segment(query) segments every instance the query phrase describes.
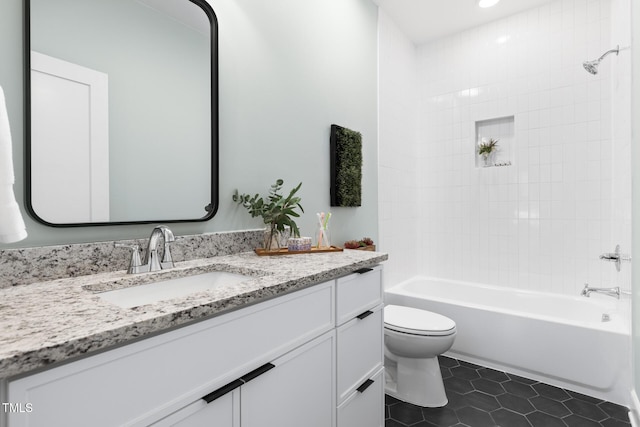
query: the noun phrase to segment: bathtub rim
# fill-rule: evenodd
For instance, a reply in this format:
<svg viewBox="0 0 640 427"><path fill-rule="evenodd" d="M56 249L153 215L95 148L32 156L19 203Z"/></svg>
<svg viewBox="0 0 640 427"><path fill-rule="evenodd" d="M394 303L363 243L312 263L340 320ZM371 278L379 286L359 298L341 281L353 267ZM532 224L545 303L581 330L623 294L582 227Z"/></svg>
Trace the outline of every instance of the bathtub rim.
<svg viewBox="0 0 640 427"><path fill-rule="evenodd" d="M607 296L598 295L589 298L578 295L561 294L552 292L508 287L477 282L440 278L431 276L417 275L400 282L384 290L384 294L406 295L420 298L423 297L437 302L461 305L460 301L454 298L448 298L419 293L406 289L406 285L419 281L430 281L456 285L462 285L479 289L486 289L491 291L510 292L527 296L546 297L599 306L603 310L602 314L613 315L611 321L589 322L531 312L524 313L518 310L466 301L462 304L471 308L489 310L519 317L527 317L549 322L558 322L575 326L594 329L629 336L631 335L631 326L625 316L620 303L624 303L623 299L617 300ZM404 292L397 292L400 288Z"/></svg>

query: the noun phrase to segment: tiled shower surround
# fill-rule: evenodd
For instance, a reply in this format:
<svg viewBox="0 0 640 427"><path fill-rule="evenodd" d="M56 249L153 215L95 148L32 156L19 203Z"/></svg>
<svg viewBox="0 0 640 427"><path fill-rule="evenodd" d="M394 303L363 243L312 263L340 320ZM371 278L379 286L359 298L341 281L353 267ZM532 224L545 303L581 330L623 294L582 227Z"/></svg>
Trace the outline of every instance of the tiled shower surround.
<svg viewBox="0 0 640 427"><path fill-rule="evenodd" d="M387 16L381 15L380 122L380 174L381 244L397 258L404 251L403 261L391 262L386 273L388 286L415 274L576 295L586 281L593 286L629 286L628 264L619 275L611 264L598 261L598 256L620 244L623 252L630 252L630 135L628 95L630 90L628 18L629 0L556 0L533 9L418 46L411 46ZM509 149L510 167L476 168L475 122L513 115L515 133ZM586 73L581 62L594 59L619 44L620 55L605 58L597 75ZM419 250L412 254L413 241L405 246L404 235L415 242Z"/></svg>

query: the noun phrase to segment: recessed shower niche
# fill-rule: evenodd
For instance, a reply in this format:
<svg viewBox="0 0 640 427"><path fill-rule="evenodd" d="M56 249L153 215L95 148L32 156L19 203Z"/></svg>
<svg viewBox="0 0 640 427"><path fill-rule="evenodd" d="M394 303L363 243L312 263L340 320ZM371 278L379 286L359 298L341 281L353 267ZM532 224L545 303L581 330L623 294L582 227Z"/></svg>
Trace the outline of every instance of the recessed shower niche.
<svg viewBox="0 0 640 427"><path fill-rule="evenodd" d="M478 168L487 167L510 166L512 162L512 156L514 140L514 116L501 117L477 121L475 123L475 140L474 144L475 156L475 166ZM492 140L498 141L496 145L485 163L484 155L479 154L481 144L487 144Z"/></svg>

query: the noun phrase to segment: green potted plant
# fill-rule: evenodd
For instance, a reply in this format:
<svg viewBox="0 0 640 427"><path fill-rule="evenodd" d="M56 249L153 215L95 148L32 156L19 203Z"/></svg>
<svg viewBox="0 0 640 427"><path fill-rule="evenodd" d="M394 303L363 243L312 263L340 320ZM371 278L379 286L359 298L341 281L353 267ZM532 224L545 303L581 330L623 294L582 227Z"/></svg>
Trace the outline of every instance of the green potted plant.
<svg viewBox="0 0 640 427"><path fill-rule="evenodd" d="M300 204L301 198L296 195L302 184L301 182L285 197L280 192L284 183L283 179L277 179L275 184L271 185L268 197L264 198L257 194L253 196L246 194L239 194L237 188L233 195L233 201L241 205L246 208L252 217L261 217L266 227L264 247L268 252L272 250L272 241L278 246L278 238L279 234L284 233L288 226L293 237L300 237L300 231L294 219L300 217L300 214L295 210L299 208L301 212L305 212ZM278 250L279 246L274 249Z"/></svg>
<svg viewBox="0 0 640 427"><path fill-rule="evenodd" d="M497 151L497 146L499 140L491 138L487 142L486 138L482 138L478 145L478 154L483 158L484 166L490 166L490 159L493 153Z"/></svg>

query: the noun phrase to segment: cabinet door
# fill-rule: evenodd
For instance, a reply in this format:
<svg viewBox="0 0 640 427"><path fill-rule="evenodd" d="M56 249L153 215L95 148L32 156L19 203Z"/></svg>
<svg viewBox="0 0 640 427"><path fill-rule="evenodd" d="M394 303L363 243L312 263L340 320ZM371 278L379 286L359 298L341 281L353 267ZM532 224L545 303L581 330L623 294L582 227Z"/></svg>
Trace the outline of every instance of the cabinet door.
<svg viewBox="0 0 640 427"><path fill-rule="evenodd" d="M375 308L367 311L349 322L337 328L337 388L338 404L342 403L351 392L383 365L383 305Z"/></svg>
<svg viewBox="0 0 640 427"><path fill-rule="evenodd" d="M202 399L195 402L181 410L153 424L153 427L239 427L239 392L236 390L225 395L209 403Z"/></svg>
<svg viewBox="0 0 640 427"><path fill-rule="evenodd" d="M384 419L384 371L381 367L376 374L362 384L338 407L337 422L338 427L383 427L385 422Z"/></svg>
<svg viewBox="0 0 640 427"><path fill-rule="evenodd" d="M242 427L330 427L335 425L335 390L333 362L335 335L332 331L274 361L275 368L252 380L240 388L241 398L241 411Z"/></svg>

